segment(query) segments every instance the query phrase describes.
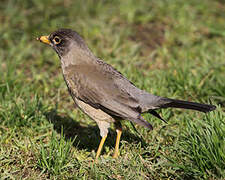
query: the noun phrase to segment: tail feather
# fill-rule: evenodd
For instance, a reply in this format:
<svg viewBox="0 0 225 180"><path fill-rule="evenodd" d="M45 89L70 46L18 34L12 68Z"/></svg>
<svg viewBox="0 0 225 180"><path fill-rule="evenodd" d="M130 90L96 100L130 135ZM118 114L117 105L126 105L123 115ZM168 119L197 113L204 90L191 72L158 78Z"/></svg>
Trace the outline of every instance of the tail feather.
<svg viewBox="0 0 225 180"><path fill-rule="evenodd" d="M148 112L159 119L166 123L168 122L162 118L157 112L153 110L149 110Z"/></svg>
<svg viewBox="0 0 225 180"><path fill-rule="evenodd" d="M203 104L194 102L185 101L173 99L168 99L167 98L167 103L161 105L160 108L166 108L170 107L177 108L190 109L200 111L205 113L216 109L216 106L207 104ZM168 101L169 100L169 103Z"/></svg>
<svg viewBox="0 0 225 180"><path fill-rule="evenodd" d="M216 106L207 104L203 104L199 103L186 101L173 99L167 98L151 95L149 93L150 98L148 98L144 99L148 102L143 104L146 106L142 106L142 113L148 112L149 113L153 115L163 121L166 122L155 110L157 109L164 108L179 108L195 110L206 113L207 112L212 111L216 109ZM150 100L150 104L149 102Z"/></svg>

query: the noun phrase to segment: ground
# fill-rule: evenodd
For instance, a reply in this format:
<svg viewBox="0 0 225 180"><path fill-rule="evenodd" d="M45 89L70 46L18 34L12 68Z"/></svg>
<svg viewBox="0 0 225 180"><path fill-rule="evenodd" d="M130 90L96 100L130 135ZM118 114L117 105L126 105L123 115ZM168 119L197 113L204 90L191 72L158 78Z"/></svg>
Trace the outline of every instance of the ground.
<svg viewBox="0 0 225 180"><path fill-rule="evenodd" d="M153 1L143 0L138 1L132 0L96 1L92 0L82 1L62 0L38 1L32 0L28 1L2 0L0 4L0 134L0 179L225 179L225 124L224 117L225 95L225 5L223 1L202 0L198 1L164 0ZM148 114L143 115L145 119L153 124L154 130L150 131L135 124L135 128L127 121L122 122L124 130L120 146L120 158L112 159L116 135L113 125L101 156L97 163L94 163L95 154L100 140L99 130L95 123L75 107L64 82L60 66L60 62L55 52L49 47L36 41L37 36L46 35L59 28L70 28L77 31L84 39L94 54L112 65L122 73L138 87L156 95L173 98L213 104L217 106L216 110L207 114L188 110L166 109L157 111L169 122L167 124Z"/></svg>

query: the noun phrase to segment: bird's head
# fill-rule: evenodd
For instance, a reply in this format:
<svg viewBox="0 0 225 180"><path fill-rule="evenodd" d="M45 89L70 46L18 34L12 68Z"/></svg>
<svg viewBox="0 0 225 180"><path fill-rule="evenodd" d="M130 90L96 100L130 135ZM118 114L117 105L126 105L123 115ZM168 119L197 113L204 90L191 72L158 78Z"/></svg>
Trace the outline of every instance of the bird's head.
<svg viewBox="0 0 225 180"><path fill-rule="evenodd" d="M41 42L49 45L56 51L60 58L67 54L68 52L72 50L72 51L76 49L77 50L84 50L89 51L89 50L83 39L82 39L78 33L72 30L68 29L60 29L56 31L47 36L43 36L36 38Z"/></svg>

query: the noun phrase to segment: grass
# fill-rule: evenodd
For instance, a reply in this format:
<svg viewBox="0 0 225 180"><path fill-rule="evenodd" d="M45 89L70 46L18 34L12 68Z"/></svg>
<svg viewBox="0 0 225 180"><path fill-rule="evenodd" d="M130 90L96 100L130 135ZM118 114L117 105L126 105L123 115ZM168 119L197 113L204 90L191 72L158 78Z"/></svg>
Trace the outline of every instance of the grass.
<svg viewBox="0 0 225 180"><path fill-rule="evenodd" d="M91 0L83 1L59 0L43 1L29 1L3 0L0 4L0 115L0 179L225 179L225 123L224 119L225 93L224 79L225 75L225 4L221 1L202 0L197 2L193 0L185 1L174 0L166 1L129 0L125 1L97 1ZM217 106L216 111L206 114L186 110L170 109L164 109L159 111L162 116L168 120L168 125L148 114L144 115L145 119L153 124L154 130L150 132L146 129L135 125L138 134L128 121L123 122L124 130L120 147L120 158L116 160L111 158L115 142L116 134L112 126L98 164L93 162L100 139L99 130L95 123L74 106L63 79L58 58L51 48L37 42L35 38L41 35L46 35L61 27L74 29L82 35L89 46L95 54L114 66L133 82L138 87L156 95L213 104Z"/></svg>
<svg viewBox="0 0 225 180"><path fill-rule="evenodd" d="M60 138L56 138L56 134L53 132L50 140L49 145L41 145L40 154L40 155L41 156L37 157L38 163L38 167L44 171L47 171L52 174L59 174L65 170L66 170L71 166L73 167L74 166L69 164L71 163L69 157L71 156L71 152L72 146L74 141L69 140L68 143L65 139L65 137L63 134L63 129L61 132L61 136Z"/></svg>

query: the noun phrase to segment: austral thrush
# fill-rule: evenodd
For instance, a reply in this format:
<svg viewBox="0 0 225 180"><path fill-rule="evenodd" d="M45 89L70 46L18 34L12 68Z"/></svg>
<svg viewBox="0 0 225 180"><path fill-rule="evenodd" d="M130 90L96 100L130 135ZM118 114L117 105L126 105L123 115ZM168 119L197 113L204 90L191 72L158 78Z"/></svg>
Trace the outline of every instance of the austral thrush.
<svg viewBox="0 0 225 180"><path fill-rule="evenodd" d="M163 120L155 110L161 108L179 108L190 109L200 111L205 113L214 110L216 107L212 105L198 103L179 100L156 96L138 88L119 72L110 65L95 56L90 50L78 33L69 29L60 29L47 36L42 36L36 39L51 46L56 52L60 58L63 75L69 91L76 105L86 114L96 122L100 130L100 134L102 138L96 154L96 160L99 156L102 148L107 136L110 123L114 123L116 128L117 134L115 149L113 157L117 158L119 151L119 145L122 129L120 121L123 120L129 120L152 130L152 125L146 121L144 119L141 115L143 113L149 113L162 120Z"/></svg>

